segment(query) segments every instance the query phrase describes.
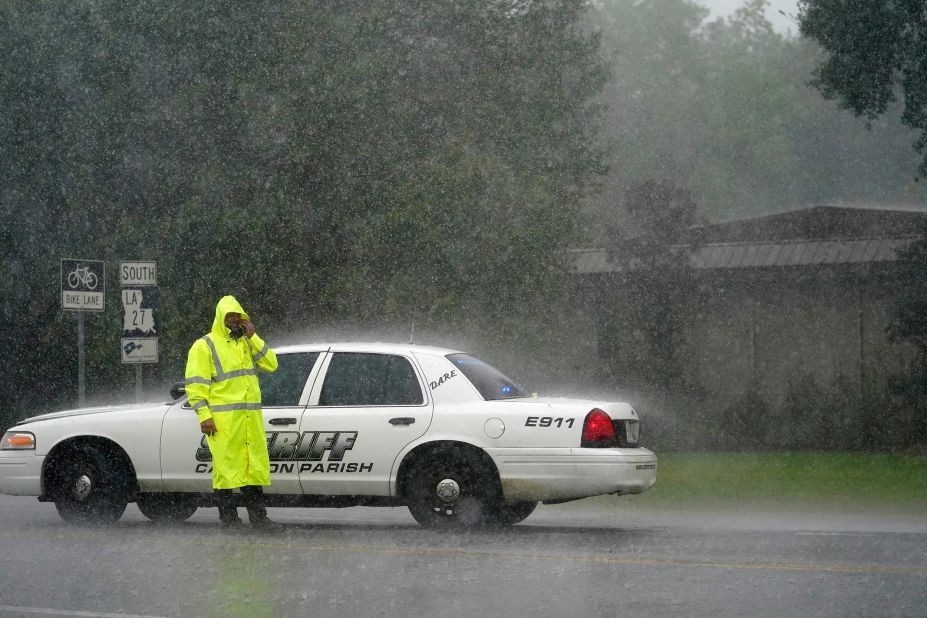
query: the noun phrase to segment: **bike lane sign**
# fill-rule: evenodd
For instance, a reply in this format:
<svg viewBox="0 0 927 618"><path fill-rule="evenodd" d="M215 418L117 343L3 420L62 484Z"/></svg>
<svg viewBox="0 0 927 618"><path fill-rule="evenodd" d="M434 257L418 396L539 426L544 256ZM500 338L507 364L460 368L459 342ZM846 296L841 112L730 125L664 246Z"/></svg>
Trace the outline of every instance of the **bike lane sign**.
<svg viewBox="0 0 927 618"><path fill-rule="evenodd" d="M61 260L61 289L62 309L66 310L87 311L103 311L105 295L105 274L103 261L66 258Z"/></svg>

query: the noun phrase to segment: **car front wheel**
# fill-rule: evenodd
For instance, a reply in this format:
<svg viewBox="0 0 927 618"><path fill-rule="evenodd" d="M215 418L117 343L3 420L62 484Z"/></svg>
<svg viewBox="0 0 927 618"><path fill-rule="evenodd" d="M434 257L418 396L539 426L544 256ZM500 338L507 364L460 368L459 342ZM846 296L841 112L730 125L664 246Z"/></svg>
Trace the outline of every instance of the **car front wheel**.
<svg viewBox="0 0 927 618"><path fill-rule="evenodd" d="M181 495L171 494L148 494L139 494L137 501L137 505L141 513L150 520L163 523L178 522L184 521L191 517L197 510L197 505L190 499Z"/></svg>
<svg viewBox="0 0 927 618"><path fill-rule="evenodd" d="M54 500L57 511L63 520L75 523L109 523L117 521L123 513L127 504L124 473L119 464L98 449L91 446L82 446L75 449L63 462L57 473L56 488Z"/></svg>
<svg viewBox="0 0 927 618"><path fill-rule="evenodd" d="M414 519L422 526L445 528L474 528L487 523L498 501L495 474L476 462L463 460L442 461L438 458L432 458L418 469L411 481L408 497L408 507Z"/></svg>

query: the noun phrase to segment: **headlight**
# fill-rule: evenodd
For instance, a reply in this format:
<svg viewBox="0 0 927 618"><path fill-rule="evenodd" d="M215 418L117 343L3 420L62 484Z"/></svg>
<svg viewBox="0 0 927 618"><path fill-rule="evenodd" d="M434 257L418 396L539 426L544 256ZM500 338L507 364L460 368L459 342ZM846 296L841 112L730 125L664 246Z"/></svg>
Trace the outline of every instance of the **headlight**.
<svg viewBox="0 0 927 618"><path fill-rule="evenodd" d="M33 434L27 432L9 431L5 433L0 441L0 450L35 450L35 438Z"/></svg>

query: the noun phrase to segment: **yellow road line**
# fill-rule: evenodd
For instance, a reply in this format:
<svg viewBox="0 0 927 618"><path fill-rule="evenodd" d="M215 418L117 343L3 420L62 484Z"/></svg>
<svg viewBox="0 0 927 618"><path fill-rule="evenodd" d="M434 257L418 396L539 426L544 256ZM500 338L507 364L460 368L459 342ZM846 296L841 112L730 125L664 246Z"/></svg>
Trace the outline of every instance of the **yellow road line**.
<svg viewBox="0 0 927 618"><path fill-rule="evenodd" d="M18 614L35 614L55 616L59 617L64 616L70 616L86 618L167 618L162 616L141 615L120 613L74 610L55 608L41 608L20 606L0 605L0 612L12 612Z"/></svg>
<svg viewBox="0 0 927 618"><path fill-rule="evenodd" d="M760 562L741 562L660 558L632 558L602 554L586 555L498 551L435 547L417 548L397 548L362 545L324 545L289 541L283 542L262 537L224 536L215 540L205 539L189 539L175 536L169 537L164 536L158 541L193 545L230 548L294 549L328 553L341 553L348 552L406 556L437 556L516 561L522 563L527 560L585 563L613 565L662 567L693 567L740 570L761 570L850 574L882 574L927 577L927 567L886 566L874 565L833 564ZM122 542L108 533L101 533L94 539L89 538L85 531L81 540L93 541ZM68 542L73 543L79 539L68 537ZM41 535L42 539L49 540L48 535ZM145 541L150 543L153 539L149 537ZM23 538L21 533L15 537Z"/></svg>
<svg viewBox="0 0 927 618"><path fill-rule="evenodd" d="M418 556L448 556L523 561L538 560L568 562L578 562L638 566L660 566L701 567L731 569L768 570L862 574L891 574L927 577L927 567L880 566L876 565L863 566L844 564L814 564L755 562L734 562L649 558L628 558L606 555L539 554L524 552L500 552L484 550L468 550L452 548L424 548L408 549L350 545L317 545L297 543L257 543L250 545L242 543L241 546L247 546L299 548L303 550L333 553L350 551L355 552ZM194 541L190 544L229 546L228 541Z"/></svg>

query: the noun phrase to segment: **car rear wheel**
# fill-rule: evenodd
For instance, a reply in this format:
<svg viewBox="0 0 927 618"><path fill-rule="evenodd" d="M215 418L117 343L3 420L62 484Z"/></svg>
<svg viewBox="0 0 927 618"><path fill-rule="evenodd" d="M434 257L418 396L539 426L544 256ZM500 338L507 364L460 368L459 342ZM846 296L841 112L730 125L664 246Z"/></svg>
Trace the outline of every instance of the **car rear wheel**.
<svg viewBox="0 0 927 618"><path fill-rule="evenodd" d="M516 524L522 521L532 514L538 504L537 502L521 502L517 503L507 503L499 504L491 515L491 523L502 526L507 526Z"/></svg>
<svg viewBox="0 0 927 618"><path fill-rule="evenodd" d="M138 495L137 505L142 514L150 520L163 523L180 522L187 520L195 513L198 507L191 499L182 495L172 494L154 494L148 493Z"/></svg>
<svg viewBox="0 0 927 618"><path fill-rule="evenodd" d="M473 528L486 524L498 501L497 484L494 473L478 462L463 459L443 460L440 455L430 458L422 464L411 479L407 497L409 510L415 520L422 526L444 528Z"/></svg>
<svg viewBox="0 0 927 618"><path fill-rule="evenodd" d="M63 462L57 472L55 496L54 500L57 511L63 520L75 523L109 523L117 521L122 515L127 505L126 488L126 473L113 457L92 446L81 446L74 449Z"/></svg>

